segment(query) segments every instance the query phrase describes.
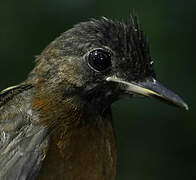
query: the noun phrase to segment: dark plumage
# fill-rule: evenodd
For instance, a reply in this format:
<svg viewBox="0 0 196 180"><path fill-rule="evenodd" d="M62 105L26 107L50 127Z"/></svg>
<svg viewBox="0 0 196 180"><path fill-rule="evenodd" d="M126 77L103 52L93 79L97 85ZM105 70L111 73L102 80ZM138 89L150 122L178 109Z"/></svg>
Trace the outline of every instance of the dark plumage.
<svg viewBox="0 0 196 180"><path fill-rule="evenodd" d="M111 115L110 105L122 95L141 95L154 97L165 101L173 105L188 108L181 98L161 85L156 81L148 46L144 34L135 17L131 17L127 23L124 23L103 18L99 20L94 19L87 22L80 23L64 33L50 44L36 59L36 65L26 80L19 85L0 92L0 180L27 179L47 179L84 180L88 179L93 180L115 180L116 154L116 147Z"/></svg>

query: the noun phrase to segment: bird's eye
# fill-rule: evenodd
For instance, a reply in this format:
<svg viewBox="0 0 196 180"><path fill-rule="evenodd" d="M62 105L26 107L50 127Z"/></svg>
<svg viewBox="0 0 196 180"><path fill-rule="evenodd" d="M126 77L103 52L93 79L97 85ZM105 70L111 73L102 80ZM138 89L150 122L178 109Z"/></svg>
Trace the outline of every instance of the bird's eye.
<svg viewBox="0 0 196 180"><path fill-rule="evenodd" d="M110 67L111 65L111 53L105 50L101 49L96 49L94 50L93 50L89 53L87 59L88 57L88 62L89 66L95 70L96 71L103 71Z"/></svg>

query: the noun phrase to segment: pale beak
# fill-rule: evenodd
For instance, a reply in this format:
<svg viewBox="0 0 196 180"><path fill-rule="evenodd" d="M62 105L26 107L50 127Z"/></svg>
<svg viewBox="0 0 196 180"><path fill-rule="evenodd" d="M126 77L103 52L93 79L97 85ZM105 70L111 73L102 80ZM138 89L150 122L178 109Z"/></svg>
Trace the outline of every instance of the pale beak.
<svg viewBox="0 0 196 180"><path fill-rule="evenodd" d="M154 79L152 78L150 81L149 79L142 82L128 82L116 77L112 76L113 77L108 77L107 76L106 81L109 81L119 83L124 85L125 89L125 91L129 94L136 94L145 96L150 97L156 98L165 102L168 104L174 105L175 106L184 108L187 110L189 109L188 105L176 94L169 90L160 83Z"/></svg>

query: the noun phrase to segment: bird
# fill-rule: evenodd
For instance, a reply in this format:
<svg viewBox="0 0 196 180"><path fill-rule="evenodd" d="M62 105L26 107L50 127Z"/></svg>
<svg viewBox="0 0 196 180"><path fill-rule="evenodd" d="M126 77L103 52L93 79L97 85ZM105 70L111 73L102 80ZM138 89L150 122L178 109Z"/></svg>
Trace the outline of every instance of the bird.
<svg viewBox="0 0 196 180"><path fill-rule="evenodd" d="M117 153L116 141L111 110L111 104L122 97L127 96L131 98L138 96L153 98L160 100L168 104L188 110L188 105L184 102L182 98L164 86L157 80L148 42L145 34L138 20L137 16L131 14L127 21L112 20L105 17L97 19L90 19L85 22L80 22L60 35L45 48L40 55L35 57L35 66L24 81L17 85L8 88L0 92L0 180L52 180L56 179L63 180L114 180L116 175Z"/></svg>

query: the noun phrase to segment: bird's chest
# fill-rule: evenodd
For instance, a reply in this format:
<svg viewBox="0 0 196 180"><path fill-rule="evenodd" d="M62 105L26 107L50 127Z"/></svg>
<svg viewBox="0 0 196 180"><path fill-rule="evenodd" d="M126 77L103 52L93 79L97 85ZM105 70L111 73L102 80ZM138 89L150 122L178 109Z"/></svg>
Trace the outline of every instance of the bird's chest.
<svg viewBox="0 0 196 180"><path fill-rule="evenodd" d="M51 139L51 143L38 178L39 180L46 179L48 180L53 179L78 180L114 180L115 176L116 160L116 152L115 139L112 126L110 121L99 119L94 122L81 124L72 128L62 135L62 137L54 135Z"/></svg>

